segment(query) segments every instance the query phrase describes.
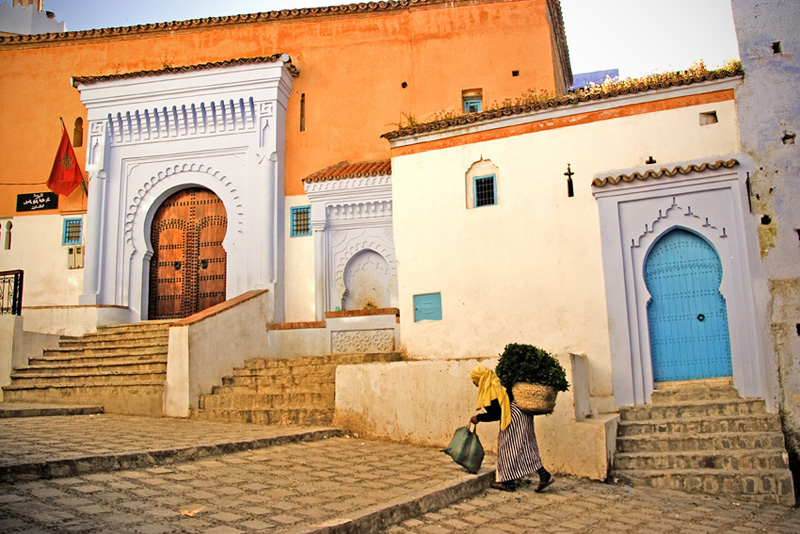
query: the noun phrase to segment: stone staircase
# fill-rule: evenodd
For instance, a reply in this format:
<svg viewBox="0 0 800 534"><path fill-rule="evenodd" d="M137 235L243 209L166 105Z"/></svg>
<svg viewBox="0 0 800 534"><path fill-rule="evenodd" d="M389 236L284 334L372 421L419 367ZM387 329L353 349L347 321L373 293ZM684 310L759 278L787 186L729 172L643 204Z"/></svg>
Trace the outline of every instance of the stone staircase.
<svg viewBox="0 0 800 534"><path fill-rule="evenodd" d="M636 485L723 496L737 500L753 502L767 502L795 505L795 496L779 415L766 412L765 402L761 399L743 399L729 382L712 382L700 381L696 386L689 382L661 385L651 396L651 404L621 408L616 453L611 478Z"/></svg>
<svg viewBox="0 0 800 534"><path fill-rule="evenodd" d="M61 337L58 349L43 351L43 356L31 358L27 366L15 368L11 375L11 383L3 388L5 402L25 402L63 404L101 404L106 413L158 416L163 414L163 397L167 361L169 321L150 321L133 324L98 326L97 332L80 337Z"/></svg>
<svg viewBox="0 0 800 534"><path fill-rule="evenodd" d="M341 365L398 361L402 359L399 353L365 353L361 354L344 354L273 359L252 359L246 361L244 367L235 369L233 376L223 377L221 386L214 386L211 394L199 396L199 409L192 410L191 417L195 419L254 423L276 425L331 425L335 406L335 384L336 368Z"/></svg>

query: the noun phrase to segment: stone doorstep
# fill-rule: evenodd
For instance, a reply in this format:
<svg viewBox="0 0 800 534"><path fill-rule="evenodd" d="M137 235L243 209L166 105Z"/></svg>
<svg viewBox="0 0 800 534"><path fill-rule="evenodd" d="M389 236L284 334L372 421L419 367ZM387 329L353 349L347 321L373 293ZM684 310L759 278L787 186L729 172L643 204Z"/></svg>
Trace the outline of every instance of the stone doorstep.
<svg viewBox="0 0 800 534"><path fill-rule="evenodd" d="M677 389L657 390L653 391L651 395L651 403L657 405L672 404L678 402L694 402L708 400L719 400L738 399L740 398L737 390L730 386L716 386L718 387Z"/></svg>
<svg viewBox="0 0 800 534"><path fill-rule="evenodd" d="M784 449L754 449L750 450L722 451L680 451L658 452L640 452L618 453L614 461L615 469L627 470L716 469L726 470L737 469L747 470L766 469L788 469L788 455Z"/></svg>
<svg viewBox="0 0 800 534"><path fill-rule="evenodd" d="M335 365L333 366L364 363L402 361L401 353L395 352L387 352L385 353L356 353L310 356L305 356L282 358L255 358L246 360L244 363L245 368L256 369L264 369L272 367L277 367L307 365Z"/></svg>
<svg viewBox="0 0 800 534"><path fill-rule="evenodd" d="M733 415L766 414L764 400L754 399L731 399L723 402L713 401L678 403L663 405L640 405L632 407L622 407L619 412L621 421L639 421L653 419L665 420L669 419L673 420L685 417L707 417Z"/></svg>
<svg viewBox="0 0 800 534"><path fill-rule="evenodd" d="M785 446L783 434L779 432L756 432L750 433L731 432L704 435L676 436L669 439L659 439L648 436L617 437L617 451L622 452L654 452L712 450L710 451L728 452L742 449L781 448Z"/></svg>
<svg viewBox="0 0 800 534"><path fill-rule="evenodd" d="M636 420L621 421L619 425L619 435L623 437L646 435L658 436L667 438L684 433L753 432L782 431L779 415L764 413L766 414L746 415L720 416L712 418L704 417L673 420L664 419Z"/></svg>
<svg viewBox="0 0 800 534"><path fill-rule="evenodd" d="M758 502L770 502L792 506L795 504L792 476L788 469L770 470L727 470L705 469L687 469L685 470L613 470L611 476L634 485L639 485L662 489L678 490L693 493L724 496L733 499Z"/></svg>
<svg viewBox="0 0 800 534"><path fill-rule="evenodd" d="M127 354L133 353L137 354L141 353L145 354L152 353L166 353L168 346L167 342L162 343L110 344L106 346L74 347L64 347L60 345L55 349L44 349L42 357L47 358L92 356Z"/></svg>
<svg viewBox="0 0 800 534"><path fill-rule="evenodd" d="M282 435L265 438L209 444L204 444L168 449L147 450L114 454L108 454L13 465L0 465L0 482L26 481L47 478L54 478L78 476L94 473L150 467L187 461L191 461L230 453L300 442L316 441L344 435L341 430L330 428L309 430L288 430Z"/></svg>

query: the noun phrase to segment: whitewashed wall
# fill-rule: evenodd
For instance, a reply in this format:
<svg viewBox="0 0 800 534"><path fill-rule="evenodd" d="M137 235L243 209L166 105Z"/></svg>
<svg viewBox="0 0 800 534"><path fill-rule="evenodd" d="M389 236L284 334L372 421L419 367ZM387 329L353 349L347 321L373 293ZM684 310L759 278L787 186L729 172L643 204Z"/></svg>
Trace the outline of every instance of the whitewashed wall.
<svg viewBox="0 0 800 534"><path fill-rule="evenodd" d="M597 204L589 186L595 172L641 165L652 155L658 163L733 153L738 149L735 107L732 101L648 113L407 155L393 158L395 243L398 261L402 340L409 355L416 358L476 358L497 356L508 342L531 343L555 353L586 354L589 358L591 393L601 411L613 410L610 350ZM465 176L471 165L484 158L498 167L498 205L466 210ZM441 291L443 320L414 322L413 295ZM716 110L719 123L701 126L698 114ZM575 196L568 199L565 175L569 163L573 172Z"/></svg>

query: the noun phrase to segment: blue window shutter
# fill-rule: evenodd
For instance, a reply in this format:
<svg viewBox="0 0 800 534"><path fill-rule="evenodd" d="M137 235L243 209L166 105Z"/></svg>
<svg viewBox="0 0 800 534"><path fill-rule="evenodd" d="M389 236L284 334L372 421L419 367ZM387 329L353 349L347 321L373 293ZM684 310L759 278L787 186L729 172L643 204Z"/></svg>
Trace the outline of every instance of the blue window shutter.
<svg viewBox="0 0 800 534"><path fill-rule="evenodd" d="M414 295L414 318L415 322L426 320L442 320L442 312L441 293L431 293L433 294Z"/></svg>
<svg viewBox="0 0 800 534"><path fill-rule="evenodd" d="M297 206L291 208L291 227L290 236L293 237L308 236L312 234L310 215L310 206Z"/></svg>
<svg viewBox="0 0 800 534"><path fill-rule="evenodd" d="M82 241L82 218L68 218L63 220L62 245L79 245Z"/></svg>

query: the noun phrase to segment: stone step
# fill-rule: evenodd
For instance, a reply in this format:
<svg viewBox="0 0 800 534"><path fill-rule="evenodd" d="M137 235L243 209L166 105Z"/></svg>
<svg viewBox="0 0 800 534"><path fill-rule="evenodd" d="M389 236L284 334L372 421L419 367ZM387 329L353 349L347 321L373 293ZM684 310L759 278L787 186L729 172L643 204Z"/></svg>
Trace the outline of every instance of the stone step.
<svg viewBox="0 0 800 534"><path fill-rule="evenodd" d="M68 341L60 340L58 350L74 351L81 350L92 350L112 348L130 348L160 346L167 346L169 337L165 332L165 335L157 336L136 337L123 338L115 336L110 336L106 339L92 339L80 338Z"/></svg>
<svg viewBox="0 0 800 534"><path fill-rule="evenodd" d="M87 335L101 335L110 334L114 335L132 333L136 333L157 331L168 330L170 326L176 320L157 320L155 321L144 321L136 323L124 323L109 325L98 325L96 333Z"/></svg>
<svg viewBox="0 0 800 534"><path fill-rule="evenodd" d="M730 432L726 433L677 435L669 439L647 436L629 436L617 438L617 452L657 452L680 451L731 451L743 449L776 449L785 447L783 434L779 432L757 432L747 433Z"/></svg>
<svg viewBox="0 0 800 534"><path fill-rule="evenodd" d="M164 379L159 380L131 382L125 381L110 381L103 384L79 382L51 384L46 386L39 384L24 386L13 384L3 387L4 402L19 402L65 404L85 404L102 405L105 413L137 415L156 417L162 416L164 387Z"/></svg>
<svg viewBox="0 0 800 534"><path fill-rule="evenodd" d="M223 386L240 387L283 387L313 383L335 383L335 372L321 373L289 374L288 372L284 374L278 374L263 376L229 376L223 377L221 381Z"/></svg>
<svg viewBox="0 0 800 534"><path fill-rule="evenodd" d="M166 348L162 351L148 351L144 353L132 354L128 353L117 355L106 356L100 355L86 355L78 352L70 357L62 356L29 358L29 366L57 367L61 366L84 365L102 366L103 365L116 365L122 363L156 362L167 361L167 353Z"/></svg>
<svg viewBox="0 0 800 534"><path fill-rule="evenodd" d="M92 374L96 371L111 374L116 374L127 371L143 373L166 373L167 358L144 360L129 358L124 359L120 358L116 361L65 365L61 364L34 364L15 368L11 376L15 378L38 376L54 376L74 374L78 376Z"/></svg>
<svg viewBox="0 0 800 534"><path fill-rule="evenodd" d="M64 384L71 384L91 386L98 385L106 385L112 383L134 384L139 383L160 381L163 385L166 375L166 366L163 371L143 371L121 370L113 372L94 371L66 372L53 375L45 373L31 373L13 377L11 384L3 387L4 392L14 389L44 389L50 387L59 387Z"/></svg>
<svg viewBox="0 0 800 534"><path fill-rule="evenodd" d="M261 369L289 367L295 367L305 365L332 365L336 366L340 365L400 361L402 358L401 354L396 352L391 352L387 353L369 353L341 354L284 358L262 359L249 359L244 362L244 368L249 369Z"/></svg>
<svg viewBox="0 0 800 534"><path fill-rule="evenodd" d="M334 408L322 409L317 408L307 409L273 409L241 410L237 409L227 410L222 409L216 410L192 410L190 417L194 419L250 423L270 425L294 425L299 426L328 425L332 423Z"/></svg>
<svg viewBox="0 0 800 534"><path fill-rule="evenodd" d="M675 470L698 469L745 470L757 470L788 469L788 455L784 449L757 449L750 450L724 451L720 453L713 451L644 452L630 453L619 453L615 456L614 468L620 470Z"/></svg>
<svg viewBox="0 0 800 534"><path fill-rule="evenodd" d="M760 415L766 413L765 401L761 399L731 399L723 401L714 400L694 402L685 402L663 405L648 404L642 405L620 407L620 421L665 420L672 420L684 418L694 418L756 414Z"/></svg>
<svg viewBox="0 0 800 534"><path fill-rule="evenodd" d="M632 485L647 486L660 489L678 490L693 493L723 496L732 499L750 502L768 502L794 506L794 494L792 476L788 469L766 470L722 470L714 469L658 470L616 470L611 471L611 477Z"/></svg>
<svg viewBox="0 0 800 534"><path fill-rule="evenodd" d="M105 347L85 348L81 349L77 348L66 349L62 348L56 349L48 349L43 351L42 358L49 360L67 359L81 357L108 357L125 356L135 354L166 354L168 349L168 343L157 343L152 344L121 344L114 346Z"/></svg>
<svg viewBox="0 0 800 534"><path fill-rule="evenodd" d="M261 384L249 386L229 385L213 386L211 395L218 395L222 396L242 394L246 395L261 394L271 394L330 393L335 392L335 383L331 382L302 382L295 384L286 384L282 385L270 384Z"/></svg>
<svg viewBox="0 0 800 534"><path fill-rule="evenodd" d="M622 437L633 436L651 435L668 436L674 434L699 433L752 432L781 432L781 426L780 417L776 414L763 414L759 415L745 415L721 416L710 418L705 417L676 419L672 420L664 419L621 421L618 428L618 435Z"/></svg>
<svg viewBox="0 0 800 534"><path fill-rule="evenodd" d="M282 394L256 393L252 394L238 393L227 395L201 395L198 408L206 410L252 410L301 408L305 409L318 408L328 408L334 405L335 399L335 390L328 393L294 393Z"/></svg>
<svg viewBox="0 0 800 534"><path fill-rule="evenodd" d="M740 399L738 392L732 385L717 385L719 386L678 388L663 388L654 390L651 395L651 404L660 405L690 402L721 400Z"/></svg>

